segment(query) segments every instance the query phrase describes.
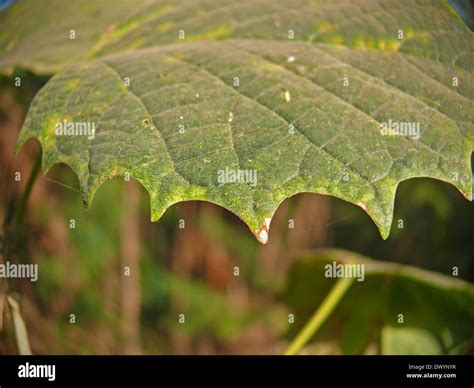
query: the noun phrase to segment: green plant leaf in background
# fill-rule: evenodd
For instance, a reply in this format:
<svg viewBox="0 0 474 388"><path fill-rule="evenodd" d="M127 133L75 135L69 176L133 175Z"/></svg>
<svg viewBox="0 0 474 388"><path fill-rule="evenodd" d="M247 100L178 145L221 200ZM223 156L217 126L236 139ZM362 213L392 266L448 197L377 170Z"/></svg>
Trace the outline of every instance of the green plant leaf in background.
<svg viewBox="0 0 474 388"><path fill-rule="evenodd" d="M397 184L413 177L430 177L452 183L470 200L472 185L470 159L474 144L474 118L473 35L445 1L331 1L215 1L175 2L149 1L140 6L129 0L115 2L59 1L45 8L40 1L18 2L0 13L0 69L11 73L14 66L26 67L41 73L57 73L34 99L19 139L19 146L32 136L42 143L44 172L57 162L67 163L78 175L85 205L89 205L97 188L108 179L128 172L150 192L152 219L156 221L171 204L186 200L207 200L223 206L242 218L261 242L266 243L270 221L280 202L302 191L332 195L361 206L377 224L384 239L389 233ZM55 129L58 122L94 123L96 136L56 136ZM411 123L419 126L420 136L381 136L383 123ZM224 184L218 179L225 170L257 178L235 181L228 175Z"/></svg>
<svg viewBox="0 0 474 388"><path fill-rule="evenodd" d="M461 354L474 339L474 285L455 278L419 269L414 267L372 260L360 255L347 251L335 249L322 249L302 255L295 263L290 271L282 296L295 317L295 325L290 334L293 336L322 301L336 279L325 278L325 266L334 262L341 264L364 264L364 280L360 282L355 280L321 330L313 336L315 349L321 341L335 341L343 354L356 354L365 353L374 343L381 354Z"/></svg>
<svg viewBox="0 0 474 388"><path fill-rule="evenodd" d="M381 354L388 354L402 355L406 354L421 355L443 354L443 349L438 339L428 331L420 328L396 328L391 326L387 326L382 329L381 336Z"/></svg>

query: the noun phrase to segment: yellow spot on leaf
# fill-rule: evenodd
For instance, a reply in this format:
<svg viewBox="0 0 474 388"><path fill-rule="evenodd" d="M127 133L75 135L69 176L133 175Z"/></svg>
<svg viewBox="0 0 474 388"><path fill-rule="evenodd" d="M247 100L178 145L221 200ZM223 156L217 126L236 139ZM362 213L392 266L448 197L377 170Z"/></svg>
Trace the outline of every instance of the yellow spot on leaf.
<svg viewBox="0 0 474 388"><path fill-rule="evenodd" d="M263 59L256 58L251 63L252 67L256 70L262 70L266 72L280 72L285 71L283 67Z"/></svg>
<svg viewBox="0 0 474 388"><path fill-rule="evenodd" d="M93 57L100 52L107 46L118 41L124 36L135 30L141 26L161 16L174 10L176 7L172 5L166 5L161 7L155 12L149 12L131 19L119 25L112 25L101 35L97 41L89 51L87 56L90 58ZM138 46L134 46L130 48L135 48Z"/></svg>
<svg viewBox="0 0 474 388"><path fill-rule="evenodd" d="M339 35L334 35L330 37L329 38L329 42L332 44L336 45L340 45L344 43L344 39Z"/></svg>
<svg viewBox="0 0 474 388"><path fill-rule="evenodd" d="M232 34L233 30L232 26L225 25L221 25L212 30L197 34L186 35L185 41L191 41L212 40L216 40L223 39L228 37ZM183 40L178 39L179 42Z"/></svg>
<svg viewBox="0 0 474 388"><path fill-rule="evenodd" d="M159 25L157 28L159 32L164 32L168 31L174 27L175 25L174 23L170 22L166 22L164 23Z"/></svg>
<svg viewBox="0 0 474 388"><path fill-rule="evenodd" d="M382 51L395 52L399 49L401 45L401 41L395 38L391 39L387 39L382 37L378 38L372 38L360 36L355 39L353 43L354 47L362 49L378 49Z"/></svg>
<svg viewBox="0 0 474 388"><path fill-rule="evenodd" d="M320 22L315 25L315 31L319 33L322 33L333 32L337 30L337 26L328 22Z"/></svg>

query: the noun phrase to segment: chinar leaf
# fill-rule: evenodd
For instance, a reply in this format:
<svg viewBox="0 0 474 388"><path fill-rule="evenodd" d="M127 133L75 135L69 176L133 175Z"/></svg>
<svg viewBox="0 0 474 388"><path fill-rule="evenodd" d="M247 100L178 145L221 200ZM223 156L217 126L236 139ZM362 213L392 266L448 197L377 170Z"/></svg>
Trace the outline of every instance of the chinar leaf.
<svg viewBox="0 0 474 388"><path fill-rule="evenodd" d="M45 172L55 163L66 163L77 173L85 205L89 206L96 190L105 180L128 173L150 192L152 220L157 220L170 205L184 200L205 200L223 206L242 218L261 242L266 243L271 219L281 201L302 191L331 195L361 206L375 222L384 238L389 235L397 186L403 180L418 177L430 177L454 184L466 198L471 199L472 184L470 159L474 144L474 35L444 1L291 1L208 1L180 2L146 1L142 6L128 0L114 2L58 1L47 10L37 1L15 3L0 14L0 69L7 72L17 65L41 73L56 73L33 101L19 137L18 148L30 137L38 138L43 148L43 168Z"/></svg>

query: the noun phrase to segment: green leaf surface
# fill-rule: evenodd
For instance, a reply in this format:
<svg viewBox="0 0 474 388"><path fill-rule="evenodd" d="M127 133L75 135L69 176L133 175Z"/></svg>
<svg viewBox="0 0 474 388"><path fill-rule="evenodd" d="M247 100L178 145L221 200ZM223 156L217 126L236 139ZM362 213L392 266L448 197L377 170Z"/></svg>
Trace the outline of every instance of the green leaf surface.
<svg viewBox="0 0 474 388"><path fill-rule="evenodd" d="M43 147L43 167L46 172L54 163L65 162L77 173L86 206L102 182L128 172L150 192L152 219L156 221L171 204L187 200L207 200L227 208L244 220L259 240L266 243L271 219L281 201L302 191L331 195L361 206L375 222L386 239L391 226L396 188L401 181L416 177L430 177L450 182L470 200L472 185L470 159L474 144L474 36L444 1L289 1L216 1L174 2L148 1L142 4L126 0L114 2L60 1L46 8L37 1L17 3L0 14L0 69L6 71L18 65L40 72L57 73L34 99L19 139L19 145L32 136L39 139ZM95 123L96 136L56 136L55 125L63 121ZM419 124L419 136L381 136L381 124L390 122ZM245 181L223 183L218 179L224 172L248 174ZM75 30L75 39L70 39L70 30Z"/></svg>
<svg viewBox="0 0 474 388"><path fill-rule="evenodd" d="M398 328L387 326L382 329L381 336L381 353L389 355L438 355L443 354L443 349L438 339L428 331L418 328Z"/></svg>
<svg viewBox="0 0 474 388"><path fill-rule="evenodd" d="M409 266L373 260L352 252L336 249L322 249L302 255L290 270L287 283L281 295L295 317L295 326L292 331L292 336L298 331L320 304L336 279L326 277L327 265L340 264L357 264L365 266L363 281L355 280L333 313L312 340L317 348L319 342L336 340L343 354L362 354L372 344L376 344L381 354L462 354L474 337L474 285L449 275L443 275Z"/></svg>

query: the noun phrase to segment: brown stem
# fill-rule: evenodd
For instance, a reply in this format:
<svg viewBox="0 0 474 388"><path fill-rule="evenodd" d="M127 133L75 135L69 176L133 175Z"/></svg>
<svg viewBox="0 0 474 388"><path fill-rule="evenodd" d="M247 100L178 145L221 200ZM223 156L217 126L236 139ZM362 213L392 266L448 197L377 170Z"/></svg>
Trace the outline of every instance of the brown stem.
<svg viewBox="0 0 474 388"><path fill-rule="evenodd" d="M139 223L140 219L139 212L139 205L140 193L138 184L135 181L125 182L124 193L125 210L122 221L121 234L121 295L122 327L124 339L124 354L141 354L140 335L140 315L141 297L139 277Z"/></svg>

